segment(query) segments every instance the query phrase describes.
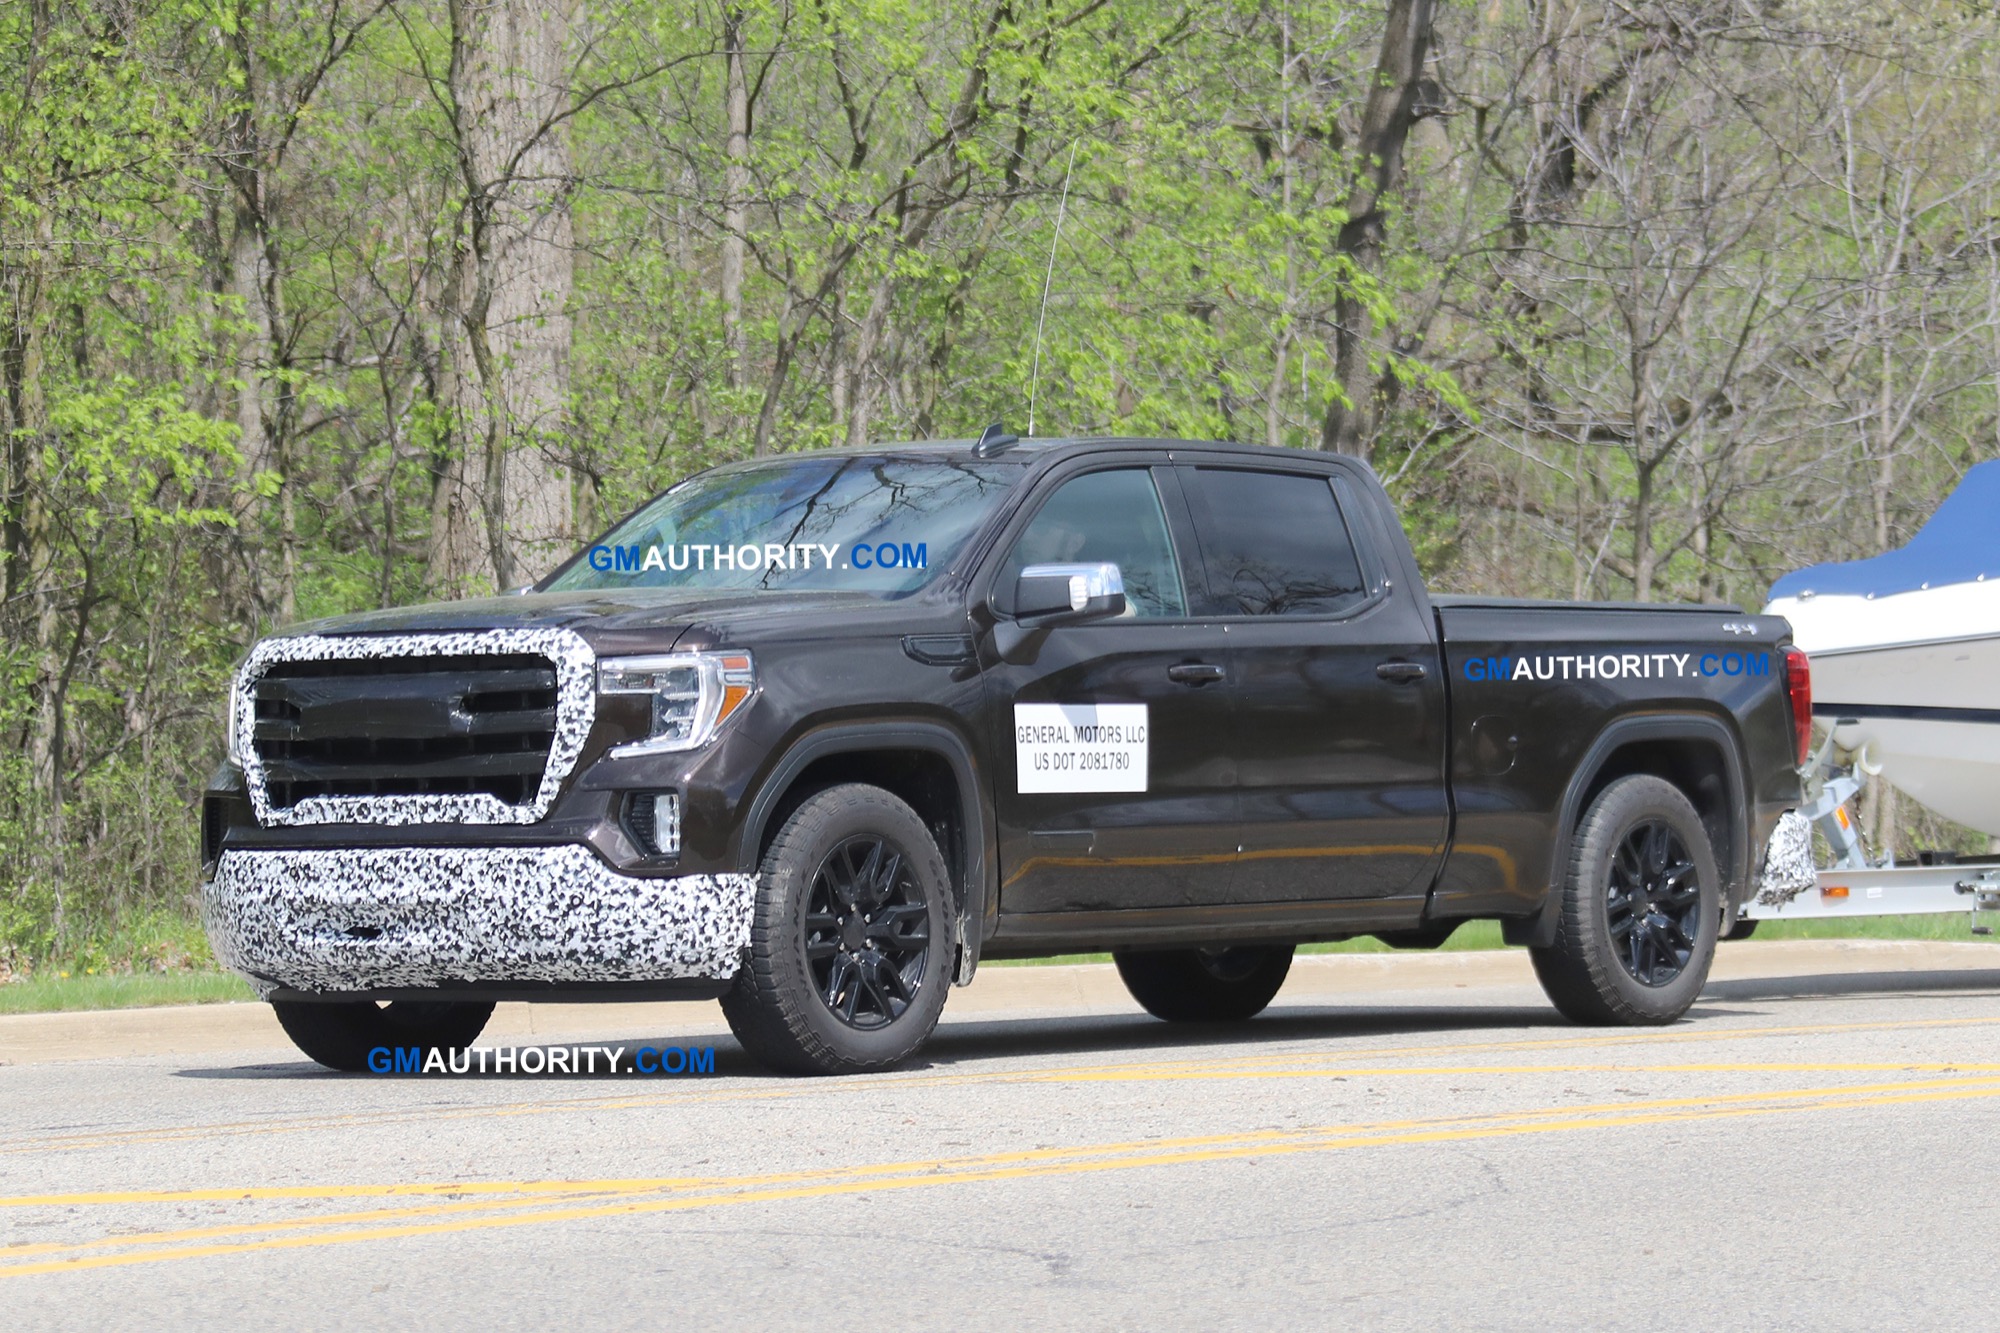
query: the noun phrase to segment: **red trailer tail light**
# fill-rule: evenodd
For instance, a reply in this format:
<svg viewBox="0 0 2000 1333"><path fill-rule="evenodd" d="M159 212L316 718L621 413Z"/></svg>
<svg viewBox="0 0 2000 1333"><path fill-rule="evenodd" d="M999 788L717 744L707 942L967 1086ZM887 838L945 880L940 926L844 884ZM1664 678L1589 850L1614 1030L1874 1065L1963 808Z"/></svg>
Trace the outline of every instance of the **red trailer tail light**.
<svg viewBox="0 0 2000 1333"><path fill-rule="evenodd" d="M1812 697L1810 663L1806 653L1795 647L1787 647L1784 652L1785 684L1792 718L1797 764L1802 768L1809 759L1812 728Z"/></svg>

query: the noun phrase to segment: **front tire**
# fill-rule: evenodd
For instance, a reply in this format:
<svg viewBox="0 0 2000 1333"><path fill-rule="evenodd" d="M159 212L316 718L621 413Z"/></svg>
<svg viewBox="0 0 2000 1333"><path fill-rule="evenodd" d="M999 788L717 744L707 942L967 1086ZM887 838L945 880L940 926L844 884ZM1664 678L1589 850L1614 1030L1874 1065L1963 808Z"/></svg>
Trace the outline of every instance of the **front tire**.
<svg viewBox="0 0 2000 1333"><path fill-rule="evenodd" d="M1687 1012L1707 980L1721 923L1720 878L1707 831L1683 792L1661 778L1638 774L1614 781L1593 802L1572 842L1555 943L1529 950L1544 991L1560 1012L1577 1022L1598 1025L1651 1025L1671 1023Z"/></svg>
<svg viewBox="0 0 2000 1333"><path fill-rule="evenodd" d="M813 795L787 820L761 863L748 958L721 1006L735 1036L751 1055L773 1070L801 1074L866 1072L891 1068L913 1054L933 1031L945 1001L952 941L950 879L933 837L911 807L884 789L847 783Z"/></svg>
<svg viewBox="0 0 2000 1333"><path fill-rule="evenodd" d="M459 1050L471 1045L485 1027L495 1007L492 1002L395 1001L384 1004L368 1001L346 1002L273 1001L275 1015L288 1036L303 1053L324 1066L344 1072L367 1071L369 1052L378 1048L420 1047Z"/></svg>
<svg viewBox="0 0 2000 1333"><path fill-rule="evenodd" d="M1170 1022L1238 1022L1250 1019L1267 1007L1283 984L1292 961L1294 945L1154 951L1113 951L1114 962L1129 992L1151 1015Z"/></svg>

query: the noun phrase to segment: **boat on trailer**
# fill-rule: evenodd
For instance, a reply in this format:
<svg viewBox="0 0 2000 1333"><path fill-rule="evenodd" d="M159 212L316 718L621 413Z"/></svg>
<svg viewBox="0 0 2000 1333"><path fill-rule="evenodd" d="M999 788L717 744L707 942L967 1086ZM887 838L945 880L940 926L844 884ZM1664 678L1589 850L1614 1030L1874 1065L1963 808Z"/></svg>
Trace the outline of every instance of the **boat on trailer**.
<svg viewBox="0 0 2000 1333"><path fill-rule="evenodd" d="M1907 546L1870 559L1813 566L1785 576L1774 585L1765 612L1785 616L1812 664L1815 717L1832 730L1838 750L1863 752L1867 767L1937 814L1990 835L2000 835L2000 461L1976 465Z"/></svg>
<svg viewBox="0 0 2000 1333"><path fill-rule="evenodd" d="M1764 612L1786 617L1811 664L1814 715L1828 733L1807 778L1808 805L1787 832L1789 851L1774 837L1763 889L1744 914L1751 918L2000 910L2000 858L1927 853L1911 866L1868 860L1847 807L1869 776L1877 775L1931 810L1970 829L2000 837L2000 524L2000 461L1976 465L1906 546L1869 559L1807 567L1774 583ZM1773 875L1771 867L1785 856L1810 858L1805 822L1817 826L1834 852L1835 864L1811 877Z"/></svg>

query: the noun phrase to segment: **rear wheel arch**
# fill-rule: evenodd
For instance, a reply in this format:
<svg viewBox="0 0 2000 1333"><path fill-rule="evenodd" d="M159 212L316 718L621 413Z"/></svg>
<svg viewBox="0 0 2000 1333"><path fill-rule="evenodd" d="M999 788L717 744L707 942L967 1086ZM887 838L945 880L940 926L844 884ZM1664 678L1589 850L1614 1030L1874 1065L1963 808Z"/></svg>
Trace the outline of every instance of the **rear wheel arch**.
<svg viewBox="0 0 2000 1333"><path fill-rule="evenodd" d="M1691 802L1707 831L1723 881L1725 904L1733 908L1749 884L1750 839L1747 774L1741 742L1734 729L1721 719L1697 712L1626 717L1614 720L1599 733L1575 771L1558 808L1550 882L1542 910L1534 916L1504 922L1507 943L1545 946L1554 942L1568 853L1584 813L1604 790L1621 778L1636 775L1656 776L1675 786Z"/></svg>
<svg viewBox="0 0 2000 1333"><path fill-rule="evenodd" d="M1593 1024L1653 1024L1675 1022L1694 1003L1706 981L1722 923L1720 872L1700 816L1680 788L1653 773L1634 773L1615 779L1594 798L1571 844L1555 941L1529 948L1533 966L1548 998L1572 1021Z"/></svg>

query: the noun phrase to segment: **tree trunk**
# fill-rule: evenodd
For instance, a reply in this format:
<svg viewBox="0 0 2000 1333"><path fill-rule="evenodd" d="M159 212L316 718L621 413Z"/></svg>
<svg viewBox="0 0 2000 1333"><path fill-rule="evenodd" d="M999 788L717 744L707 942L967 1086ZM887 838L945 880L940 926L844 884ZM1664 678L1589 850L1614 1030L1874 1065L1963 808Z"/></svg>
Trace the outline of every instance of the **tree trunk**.
<svg viewBox="0 0 2000 1333"><path fill-rule="evenodd" d="M1279 448L1283 443L1283 398L1288 378L1287 365L1297 293L1297 270L1294 238L1288 227L1285 237L1283 283L1285 301L1282 319L1277 322L1272 353L1273 365L1266 393L1264 429L1266 446ZM1281 40L1279 78L1281 102L1279 130L1273 155L1280 175L1280 204L1284 218L1291 220L1293 206L1294 143L1291 123L1292 58L1290 14L1287 10L1280 15Z"/></svg>
<svg viewBox="0 0 2000 1333"><path fill-rule="evenodd" d="M256 172L251 167L248 180L236 182L228 255L230 294L240 302L244 325L238 329L235 352L235 377L237 381L236 421L241 462L238 471L239 492L233 506L239 525L246 523L257 504L252 482L258 474L272 470L270 439L264 400L264 378L268 370L273 328L264 293L265 236L255 200L245 196L255 189Z"/></svg>
<svg viewBox="0 0 2000 1333"><path fill-rule="evenodd" d="M853 449L867 445L877 375L875 363L882 345L894 291L894 275L885 272L871 290L869 305L855 337L853 351L847 374L846 446Z"/></svg>
<svg viewBox="0 0 2000 1333"><path fill-rule="evenodd" d="M260 614L273 615L281 624L296 619L296 530L286 444L291 419L284 347L280 252L265 211L266 175L254 111L247 109L236 118L228 172L233 188L232 230L228 250L230 294L240 300L244 324L238 331L235 359L240 460L232 509L237 523L237 540L244 548L251 591ZM279 478L280 560L259 559L256 525L265 502L254 486L258 476L273 473Z"/></svg>
<svg viewBox="0 0 2000 1333"><path fill-rule="evenodd" d="M29 305L15 313L33 326L18 332L20 390L12 414L12 440L20 447L21 540L13 582L25 592L29 633L33 647L35 707L27 744L31 785L49 816L60 820L63 732L60 692L61 656L59 649L61 585L52 500L50 494L48 420L42 394L42 337L47 327L40 297L40 282L33 278Z"/></svg>
<svg viewBox="0 0 2000 1333"><path fill-rule="evenodd" d="M561 120L568 98L566 63L571 0L451 0L452 47L449 80L457 151L467 197L458 259L445 320L446 384L455 445L434 508L430 569L431 584L448 594L504 589L540 576L564 554L572 536L572 480L563 452L568 397L573 257L569 196L573 171Z"/></svg>
<svg viewBox="0 0 2000 1333"><path fill-rule="evenodd" d="M726 124L724 197L720 279L725 359L725 384L731 395L729 418L731 435L741 430L742 420L736 397L745 383L744 359L746 350L743 323L743 293L746 259L747 197L750 186L748 161L749 153L750 113L745 65L744 16L740 7L727 10L724 21Z"/></svg>
<svg viewBox="0 0 2000 1333"><path fill-rule="evenodd" d="M753 437L753 455L764 458L770 453L782 392L790 371L794 348L803 330L793 328L795 309L792 291L786 286L776 326L777 331L770 370Z"/></svg>
<svg viewBox="0 0 2000 1333"><path fill-rule="evenodd" d="M953 354L963 326L974 278L978 276L995 242L1002 221L1011 205L1011 194L985 204L975 240L961 263L944 299L942 316L935 322L917 394L913 428L917 438L934 438L939 428L937 413ZM1016 157L1024 150L1018 139Z"/></svg>
<svg viewBox="0 0 2000 1333"><path fill-rule="evenodd" d="M43 419L40 364L42 265L31 256L0 267L0 300L5 302L6 326L0 337L0 439L4 439L6 458L4 537L4 585L0 585L0 616L11 632L15 627L16 610L32 580L28 533L31 486L37 465Z"/></svg>
<svg viewBox="0 0 2000 1333"><path fill-rule="evenodd" d="M1652 602L1657 573L1657 554L1653 537L1654 515L1654 468L1642 463L1638 471L1633 501L1633 546L1632 569L1634 588L1634 601Z"/></svg>
<svg viewBox="0 0 2000 1333"><path fill-rule="evenodd" d="M1380 276L1385 228L1382 201L1402 184L1404 147L1418 114L1423 75L1431 40L1434 0L1389 0L1385 31L1357 145L1359 170L1346 204L1347 219L1336 238L1336 250L1347 259L1356 275L1369 279ZM1371 354L1378 337L1373 314L1348 283L1336 305L1335 371L1341 393L1330 402L1323 425L1321 448L1359 457L1367 456L1380 423L1381 399L1386 371L1379 375L1371 366Z"/></svg>
<svg viewBox="0 0 2000 1333"><path fill-rule="evenodd" d="M1896 438L1894 405L1895 363L1890 331L1885 318L1878 321L1880 372L1877 405L1877 458L1872 490L1875 548L1876 553L1887 552L1891 545L1890 503L1895 481L1895 452Z"/></svg>
<svg viewBox="0 0 2000 1333"><path fill-rule="evenodd" d="M338 3L328 15L323 44L315 43L313 57L301 64L289 44L293 31L313 17L293 4L235 0L234 22L227 35L231 80L238 90L222 122L217 160L230 191L224 283L242 311L232 356L241 460L230 505L236 524L236 553L247 571L242 596L254 620L273 616L282 623L295 619L300 548L296 520L295 440L300 396L285 302L286 258L284 240L294 234L283 214L282 172L286 150L317 89L373 16L354 13L344 22ZM256 477L275 474L278 560L269 560L260 548L267 501L255 488Z"/></svg>

